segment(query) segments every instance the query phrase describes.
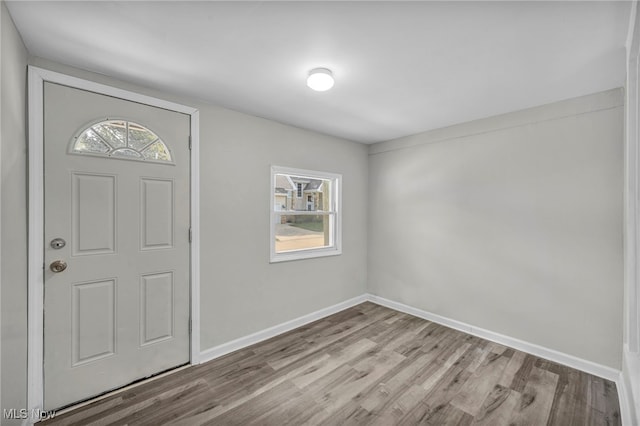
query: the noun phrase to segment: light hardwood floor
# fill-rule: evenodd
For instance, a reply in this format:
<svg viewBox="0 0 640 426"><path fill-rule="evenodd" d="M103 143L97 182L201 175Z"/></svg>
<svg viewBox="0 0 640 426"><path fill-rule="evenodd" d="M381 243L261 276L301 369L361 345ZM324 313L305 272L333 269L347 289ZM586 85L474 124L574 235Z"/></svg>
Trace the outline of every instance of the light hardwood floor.
<svg viewBox="0 0 640 426"><path fill-rule="evenodd" d="M120 392L40 424L49 425L83 424L178 425L317 425L492 425L620 425L618 397L614 383L522 352L367 302L266 341L198 366L194 366Z"/></svg>

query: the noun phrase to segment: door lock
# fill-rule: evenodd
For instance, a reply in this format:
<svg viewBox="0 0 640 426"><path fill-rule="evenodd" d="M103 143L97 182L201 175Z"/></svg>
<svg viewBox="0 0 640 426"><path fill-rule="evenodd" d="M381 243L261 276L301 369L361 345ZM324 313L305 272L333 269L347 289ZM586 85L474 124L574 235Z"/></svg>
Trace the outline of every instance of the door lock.
<svg viewBox="0 0 640 426"><path fill-rule="evenodd" d="M55 238L50 242L50 246L54 249L60 249L66 246L66 242L64 239L60 238Z"/></svg>
<svg viewBox="0 0 640 426"><path fill-rule="evenodd" d="M58 273L63 271L67 268L67 264L65 261L61 260L56 260L50 264L50 270L55 273Z"/></svg>

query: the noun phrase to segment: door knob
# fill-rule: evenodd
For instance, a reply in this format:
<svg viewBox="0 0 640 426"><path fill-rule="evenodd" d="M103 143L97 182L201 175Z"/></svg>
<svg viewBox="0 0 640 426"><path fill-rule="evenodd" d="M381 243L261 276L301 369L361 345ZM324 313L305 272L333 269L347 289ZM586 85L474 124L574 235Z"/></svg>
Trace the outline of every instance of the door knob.
<svg viewBox="0 0 640 426"><path fill-rule="evenodd" d="M63 271L67 268L67 264L65 261L61 260L56 260L50 264L50 270L55 273L58 273Z"/></svg>

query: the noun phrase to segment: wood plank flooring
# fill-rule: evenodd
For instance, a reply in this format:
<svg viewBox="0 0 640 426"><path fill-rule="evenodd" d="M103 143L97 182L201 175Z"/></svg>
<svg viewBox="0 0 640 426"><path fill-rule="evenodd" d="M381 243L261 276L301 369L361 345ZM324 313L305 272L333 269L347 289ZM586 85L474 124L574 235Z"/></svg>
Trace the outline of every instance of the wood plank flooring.
<svg viewBox="0 0 640 426"><path fill-rule="evenodd" d="M172 374L135 386L39 424L46 425L158 425L162 424L183 425L447 425L620 425L620 418L617 391L614 383L522 352L367 302L266 341L204 364L187 368Z"/></svg>

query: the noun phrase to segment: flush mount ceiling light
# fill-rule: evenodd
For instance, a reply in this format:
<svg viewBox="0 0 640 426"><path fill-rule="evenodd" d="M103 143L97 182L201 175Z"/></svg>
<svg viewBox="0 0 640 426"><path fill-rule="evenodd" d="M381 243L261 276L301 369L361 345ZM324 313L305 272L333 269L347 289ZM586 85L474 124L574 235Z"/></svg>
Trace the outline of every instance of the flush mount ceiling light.
<svg viewBox="0 0 640 426"><path fill-rule="evenodd" d="M334 81L332 73L329 69L323 68L317 68L310 71L307 80L307 86L312 89L316 91L326 91L332 88L334 84Z"/></svg>

